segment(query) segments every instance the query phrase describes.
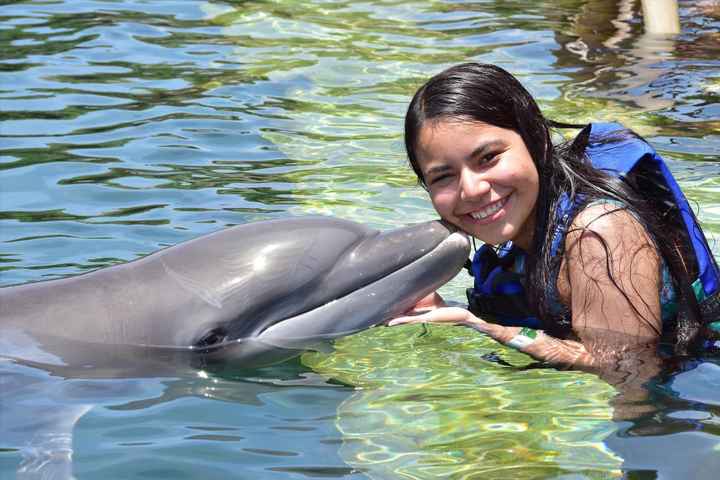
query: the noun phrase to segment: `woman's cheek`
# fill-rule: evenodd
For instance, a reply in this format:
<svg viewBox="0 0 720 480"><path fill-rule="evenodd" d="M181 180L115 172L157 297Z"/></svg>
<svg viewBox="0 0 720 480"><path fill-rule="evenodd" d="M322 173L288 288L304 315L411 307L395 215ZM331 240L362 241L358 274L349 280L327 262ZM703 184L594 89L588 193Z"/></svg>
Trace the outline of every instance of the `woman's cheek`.
<svg viewBox="0 0 720 480"><path fill-rule="evenodd" d="M452 205L451 205L453 196L446 192L440 192L431 196L431 200L433 205L435 209L441 216L446 217L452 212Z"/></svg>
<svg viewBox="0 0 720 480"><path fill-rule="evenodd" d="M493 175L495 182L501 185L508 184L513 184L526 177L527 175L522 169L514 168L508 161L503 166L503 168L496 169L493 173Z"/></svg>

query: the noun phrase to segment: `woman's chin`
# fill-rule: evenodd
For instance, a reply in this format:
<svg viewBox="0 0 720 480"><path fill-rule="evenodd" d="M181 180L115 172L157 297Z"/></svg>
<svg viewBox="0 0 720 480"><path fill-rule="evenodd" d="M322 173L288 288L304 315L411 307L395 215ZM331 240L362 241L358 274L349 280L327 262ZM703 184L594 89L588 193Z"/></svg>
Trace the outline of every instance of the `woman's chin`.
<svg viewBox="0 0 720 480"><path fill-rule="evenodd" d="M466 231L468 234L484 243L495 245L499 245L512 240L515 244L521 235L518 235L518 229L507 225L498 232L488 232L487 230L483 231L480 229L471 229L474 231Z"/></svg>
<svg viewBox="0 0 720 480"><path fill-rule="evenodd" d="M511 238L505 235L497 234L489 234L486 232L479 232L467 232L472 236L484 243L495 245L501 244L511 239Z"/></svg>

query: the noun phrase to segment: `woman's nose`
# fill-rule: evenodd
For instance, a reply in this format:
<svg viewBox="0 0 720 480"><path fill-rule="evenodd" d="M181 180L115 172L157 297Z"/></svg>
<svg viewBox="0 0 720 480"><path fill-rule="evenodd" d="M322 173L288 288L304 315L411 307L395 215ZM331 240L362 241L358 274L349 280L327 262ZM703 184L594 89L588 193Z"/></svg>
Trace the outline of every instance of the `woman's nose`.
<svg viewBox="0 0 720 480"><path fill-rule="evenodd" d="M460 196L463 200L468 199L475 199L483 196L489 192L490 188L490 184L484 176L475 172L470 169L464 169L461 175L460 184Z"/></svg>

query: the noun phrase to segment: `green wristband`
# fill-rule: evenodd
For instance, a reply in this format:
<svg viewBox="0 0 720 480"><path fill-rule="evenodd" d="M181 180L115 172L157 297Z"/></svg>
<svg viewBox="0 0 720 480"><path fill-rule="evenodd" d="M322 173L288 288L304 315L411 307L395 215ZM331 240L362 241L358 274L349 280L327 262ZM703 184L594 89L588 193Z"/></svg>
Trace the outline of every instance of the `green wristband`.
<svg viewBox="0 0 720 480"><path fill-rule="evenodd" d="M518 334L514 336L511 340L506 343L506 345L516 349L521 350L532 344L536 339L538 331L527 327L523 327Z"/></svg>

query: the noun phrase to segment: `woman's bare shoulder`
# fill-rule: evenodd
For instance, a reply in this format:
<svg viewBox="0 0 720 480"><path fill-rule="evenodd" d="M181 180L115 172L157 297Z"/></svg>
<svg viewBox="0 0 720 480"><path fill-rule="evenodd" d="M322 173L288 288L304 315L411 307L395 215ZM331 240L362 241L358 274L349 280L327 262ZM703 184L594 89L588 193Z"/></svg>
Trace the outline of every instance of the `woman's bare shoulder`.
<svg viewBox="0 0 720 480"><path fill-rule="evenodd" d="M634 335L657 335L660 330L660 306L659 302L660 260L657 249L646 229L635 215L622 205L611 202L596 202L581 210L570 225L565 241L565 251L558 286L562 299L568 303L572 313L573 329L584 328L602 328Z"/></svg>

